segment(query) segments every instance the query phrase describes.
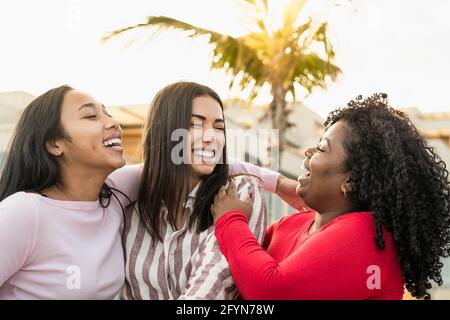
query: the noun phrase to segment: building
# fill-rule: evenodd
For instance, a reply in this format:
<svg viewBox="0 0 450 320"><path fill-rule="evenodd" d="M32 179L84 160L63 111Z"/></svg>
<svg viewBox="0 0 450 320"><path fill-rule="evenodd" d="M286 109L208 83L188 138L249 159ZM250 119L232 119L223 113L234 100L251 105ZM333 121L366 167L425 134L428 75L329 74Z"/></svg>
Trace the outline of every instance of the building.
<svg viewBox="0 0 450 320"><path fill-rule="evenodd" d="M0 93L0 169L4 160L6 152L14 127L18 120L22 111L29 102L31 102L34 97L30 94L22 91L15 92Z"/></svg>

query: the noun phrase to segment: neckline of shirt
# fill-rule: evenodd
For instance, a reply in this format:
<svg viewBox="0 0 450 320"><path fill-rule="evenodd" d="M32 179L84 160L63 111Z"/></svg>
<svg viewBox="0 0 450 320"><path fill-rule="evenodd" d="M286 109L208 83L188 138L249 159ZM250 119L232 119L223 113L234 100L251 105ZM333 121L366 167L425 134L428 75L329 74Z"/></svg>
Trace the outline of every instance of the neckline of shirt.
<svg viewBox="0 0 450 320"><path fill-rule="evenodd" d="M99 200L87 201L79 201L59 200L53 199L42 195L37 193L30 193L32 192L26 194L40 201L45 202L53 206L66 209L81 211L92 211L100 207L101 207Z"/></svg>
<svg viewBox="0 0 450 320"><path fill-rule="evenodd" d="M317 213L314 213L306 225L306 227L303 231L303 236L304 236L308 237L319 233L340 220L349 218L354 217L358 215L364 215L371 214L371 212L365 211L353 211L341 215L333 219L310 234L309 231L315 221L315 218Z"/></svg>

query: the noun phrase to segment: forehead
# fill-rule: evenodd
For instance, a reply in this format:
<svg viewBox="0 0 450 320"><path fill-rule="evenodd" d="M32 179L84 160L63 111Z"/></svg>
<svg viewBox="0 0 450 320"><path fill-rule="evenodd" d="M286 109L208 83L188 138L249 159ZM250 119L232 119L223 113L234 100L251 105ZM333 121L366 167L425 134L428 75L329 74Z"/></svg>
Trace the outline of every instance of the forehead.
<svg viewBox="0 0 450 320"><path fill-rule="evenodd" d="M222 109L219 103L213 98L209 96L200 96L195 98L194 99L192 105L192 113L194 114L201 115L207 118L223 119L223 114Z"/></svg>
<svg viewBox="0 0 450 320"><path fill-rule="evenodd" d="M336 141L342 141L346 138L347 131L349 128L347 124L343 121L338 121L327 129L322 138L322 139L326 138L330 140L331 141L335 140Z"/></svg>
<svg viewBox="0 0 450 320"><path fill-rule="evenodd" d="M80 107L85 104L94 104L102 107L101 103L94 98L88 94L81 91L75 90L70 90L65 94L62 107L62 113L74 113L78 112Z"/></svg>

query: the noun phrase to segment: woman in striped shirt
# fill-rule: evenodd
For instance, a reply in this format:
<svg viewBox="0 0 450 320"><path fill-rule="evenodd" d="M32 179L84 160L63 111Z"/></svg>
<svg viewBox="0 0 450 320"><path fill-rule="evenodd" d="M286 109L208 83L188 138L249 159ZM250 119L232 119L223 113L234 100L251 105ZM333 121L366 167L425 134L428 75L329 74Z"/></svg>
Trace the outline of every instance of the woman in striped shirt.
<svg viewBox="0 0 450 320"><path fill-rule="evenodd" d="M248 226L261 244L267 224L267 215L263 191L257 179L250 176L236 174L249 172L261 177L266 190L274 192L280 185L279 173L234 161L228 166L226 152L225 124L221 99L211 88L191 82L180 82L165 87L156 95L151 104L146 125L146 134L143 141L144 164L124 167L110 177L121 184L119 189L129 195L131 200L136 202L126 215L125 223L124 244L126 255L126 281L124 296L128 299L236 299L238 294L227 263L216 242L211 211L211 206L217 190L233 176L241 200L251 195L253 199L253 213ZM293 190L291 181L286 180L284 198Z"/></svg>

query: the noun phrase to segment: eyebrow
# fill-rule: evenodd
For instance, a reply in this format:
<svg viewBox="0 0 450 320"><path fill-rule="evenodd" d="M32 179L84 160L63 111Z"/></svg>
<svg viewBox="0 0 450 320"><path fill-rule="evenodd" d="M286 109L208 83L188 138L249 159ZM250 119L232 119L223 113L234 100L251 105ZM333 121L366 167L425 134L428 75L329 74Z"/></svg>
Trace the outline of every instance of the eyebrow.
<svg viewBox="0 0 450 320"><path fill-rule="evenodd" d="M77 110L79 111L84 108L94 108L96 107L94 103L88 103L81 105L81 107Z"/></svg>
<svg viewBox="0 0 450 320"><path fill-rule="evenodd" d="M88 103L81 105L81 107L77 110L79 111L84 108L96 108L96 105L93 103ZM106 108L104 104L101 104L102 110L106 110Z"/></svg>
<svg viewBox="0 0 450 320"><path fill-rule="evenodd" d="M329 139L327 138L322 138L324 139L320 138L319 143L322 141L326 141L326 143L327 143L330 150L331 150L331 143Z"/></svg>
<svg viewBox="0 0 450 320"><path fill-rule="evenodd" d="M194 117L198 118L202 120L206 120L206 117L205 117L201 115L196 114L192 114L192 117ZM226 122L222 119L219 118L214 121L215 122L219 122L223 123Z"/></svg>

